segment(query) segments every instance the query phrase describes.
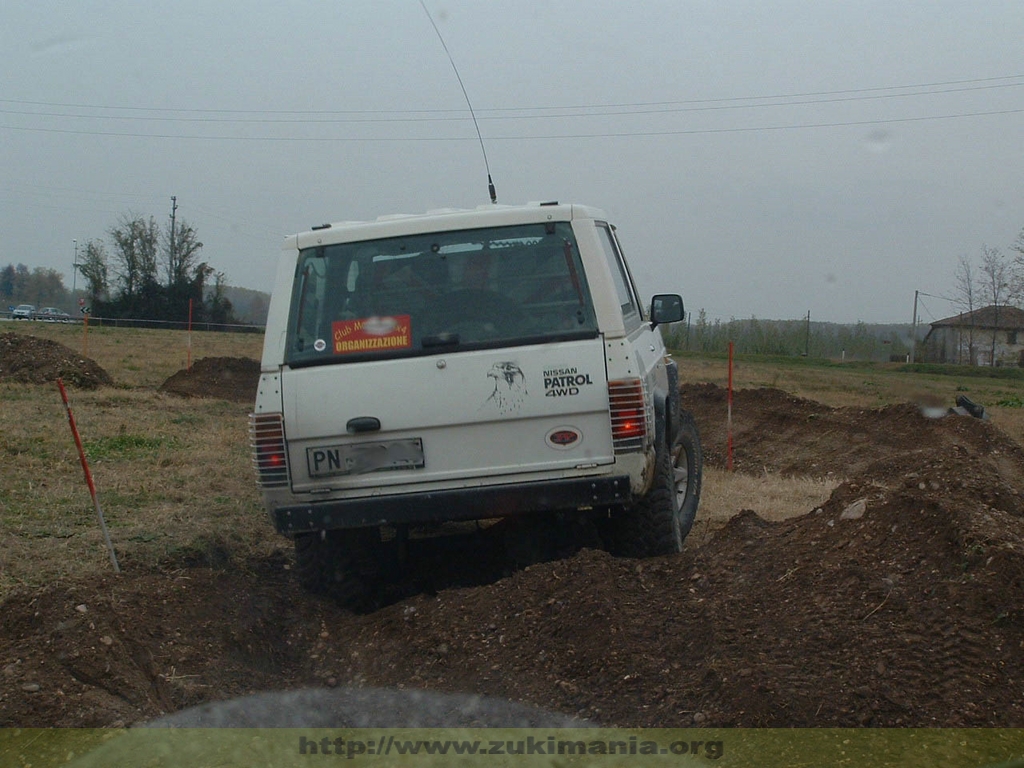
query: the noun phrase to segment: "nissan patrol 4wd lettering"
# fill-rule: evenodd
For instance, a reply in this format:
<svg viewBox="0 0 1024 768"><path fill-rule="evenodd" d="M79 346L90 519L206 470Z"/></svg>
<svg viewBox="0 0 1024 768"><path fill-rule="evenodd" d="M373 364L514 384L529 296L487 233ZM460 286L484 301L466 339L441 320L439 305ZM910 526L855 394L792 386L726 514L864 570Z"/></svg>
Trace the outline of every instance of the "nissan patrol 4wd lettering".
<svg viewBox="0 0 1024 768"><path fill-rule="evenodd" d="M440 522L486 520L532 514L591 516L610 552L639 557L678 552L696 514L702 474L700 441L692 417L679 407L677 366L666 352L658 325L683 319L682 299L676 294L656 294L645 313L613 228L602 211L589 207L551 203L384 217L371 222L326 225L289 237L280 261L269 312L258 393L249 425L255 466L269 516L279 532L294 539L298 574L304 586L356 607L366 599L383 565L383 541L400 540L410 529Z"/></svg>

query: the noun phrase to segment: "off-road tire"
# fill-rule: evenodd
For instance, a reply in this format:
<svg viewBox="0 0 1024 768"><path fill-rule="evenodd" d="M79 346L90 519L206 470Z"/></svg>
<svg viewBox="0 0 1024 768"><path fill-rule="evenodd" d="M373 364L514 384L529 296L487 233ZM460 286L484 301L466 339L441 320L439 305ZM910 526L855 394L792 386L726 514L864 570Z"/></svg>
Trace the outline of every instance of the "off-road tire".
<svg viewBox="0 0 1024 768"><path fill-rule="evenodd" d="M340 606L356 612L366 612L373 609L379 574L380 544L379 532L375 529L316 532L299 534L294 538L297 577L301 586L309 592L331 598Z"/></svg>
<svg viewBox="0 0 1024 768"><path fill-rule="evenodd" d="M692 414L687 411L681 411L679 431L674 442L672 452L673 479L679 508L678 520L681 539L685 539L692 527L696 517L701 494L703 470L703 455L699 431Z"/></svg>
<svg viewBox="0 0 1024 768"><path fill-rule="evenodd" d="M606 545L613 554L629 557L641 558L678 553L694 522L699 501L702 477L702 454L698 430L691 414L682 412L679 432L670 451L663 435L659 441L655 465L655 477L647 493L633 504L616 512L603 528Z"/></svg>

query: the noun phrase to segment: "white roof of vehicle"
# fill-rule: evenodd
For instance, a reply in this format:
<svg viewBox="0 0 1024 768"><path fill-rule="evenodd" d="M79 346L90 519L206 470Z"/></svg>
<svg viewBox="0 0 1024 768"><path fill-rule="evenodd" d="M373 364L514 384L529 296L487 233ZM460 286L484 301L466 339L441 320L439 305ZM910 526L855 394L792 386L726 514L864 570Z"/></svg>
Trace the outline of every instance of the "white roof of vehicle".
<svg viewBox="0 0 1024 768"><path fill-rule="evenodd" d="M558 221L570 221L575 218L606 219L604 212L593 207L553 202L535 202L517 206L485 205L472 209L439 209L420 214L393 214L379 217L373 221L349 221L323 225L314 229L291 236L286 240L285 249L296 248L300 249L322 245L418 234L434 231L442 231Z"/></svg>

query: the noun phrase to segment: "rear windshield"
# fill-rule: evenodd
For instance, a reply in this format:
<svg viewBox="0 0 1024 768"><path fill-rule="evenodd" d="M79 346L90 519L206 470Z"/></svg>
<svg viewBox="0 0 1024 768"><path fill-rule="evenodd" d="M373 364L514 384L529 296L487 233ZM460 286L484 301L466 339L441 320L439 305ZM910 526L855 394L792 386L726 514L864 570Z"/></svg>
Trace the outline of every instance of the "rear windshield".
<svg viewBox="0 0 1024 768"><path fill-rule="evenodd" d="M572 230L567 222L445 232L317 247L299 253L290 313L287 362L292 365L311 364L448 352L454 350L538 343L595 336L598 328Z"/></svg>

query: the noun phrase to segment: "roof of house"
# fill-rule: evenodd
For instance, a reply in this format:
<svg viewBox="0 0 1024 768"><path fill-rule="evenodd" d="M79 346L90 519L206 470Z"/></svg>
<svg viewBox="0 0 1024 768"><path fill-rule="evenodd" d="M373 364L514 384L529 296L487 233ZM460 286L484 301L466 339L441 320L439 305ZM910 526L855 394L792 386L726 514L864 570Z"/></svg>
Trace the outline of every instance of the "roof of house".
<svg viewBox="0 0 1024 768"><path fill-rule="evenodd" d="M945 327L968 327L1003 330L1009 330L1024 329L1024 310L1013 306L997 306L993 305L939 320L930 324L932 328Z"/></svg>

